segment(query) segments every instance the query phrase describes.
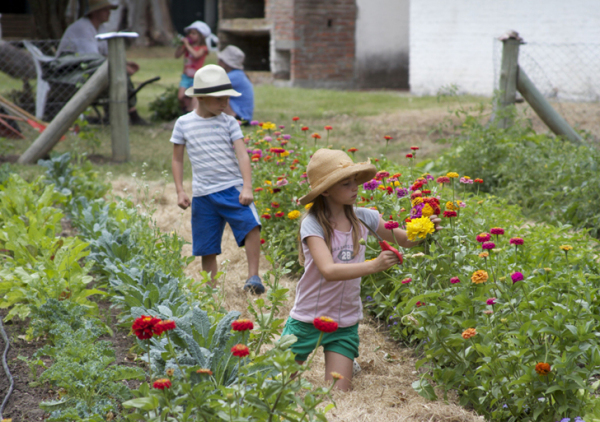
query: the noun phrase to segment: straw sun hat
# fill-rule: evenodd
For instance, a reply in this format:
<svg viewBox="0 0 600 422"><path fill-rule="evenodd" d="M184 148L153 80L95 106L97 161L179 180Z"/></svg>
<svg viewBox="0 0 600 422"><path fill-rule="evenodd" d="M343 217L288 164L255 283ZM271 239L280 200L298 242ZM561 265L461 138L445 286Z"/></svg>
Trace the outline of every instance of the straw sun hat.
<svg viewBox="0 0 600 422"><path fill-rule="evenodd" d="M360 184L364 183L372 179L376 175L377 171L374 165L370 164L370 161L355 164L345 152L338 150L320 149L313 154L307 167L307 175L311 190L308 194L299 199L301 204L305 205L311 202L322 193L337 183L349 177L356 175L356 181Z"/></svg>
<svg viewBox="0 0 600 422"><path fill-rule="evenodd" d="M88 0L88 7L86 12L86 16L95 11L105 8L109 8L113 10L118 8L118 5L112 3L111 1L107 0Z"/></svg>
<svg viewBox="0 0 600 422"><path fill-rule="evenodd" d="M185 95L189 97L212 96L232 96L237 97L242 95L242 94L234 90L230 80L225 70L221 67L217 65L207 65L196 71L194 78L193 86L189 88L185 91Z"/></svg>

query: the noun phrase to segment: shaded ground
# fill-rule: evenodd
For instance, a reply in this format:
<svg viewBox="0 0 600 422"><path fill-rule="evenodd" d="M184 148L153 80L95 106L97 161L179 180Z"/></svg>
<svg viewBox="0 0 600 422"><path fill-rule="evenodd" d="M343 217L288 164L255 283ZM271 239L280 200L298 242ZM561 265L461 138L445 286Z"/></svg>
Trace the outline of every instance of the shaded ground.
<svg viewBox="0 0 600 422"><path fill-rule="evenodd" d="M361 341L359 362L363 371L353 380L353 390L348 393L335 392L334 398L338 407L328 413L328 421L452 421L459 422L484 420L454 403L429 402L417 394L410 385L418 378L415 368L416 358L413 351L388 340L378 321L368 318L360 325L359 332ZM222 245L223 253L217 258L220 266L225 263L228 272L223 280L225 299L224 305L227 309L241 311L245 317L250 317L247 311L248 303L255 299L241 290L247 275L245 251L237 247L231 231L227 226ZM149 190L156 198L154 219L161 230L170 232L174 230L191 243L190 210L182 211L177 207L174 185L170 183L150 182ZM325 386L323 353L318 353L311 369L305 377L316 386ZM113 181L113 193L120 196L137 195L137 182L130 178L120 178ZM296 278L284 278L281 283L290 290L288 303L278 316L286 319L294 302ZM201 269L200 260L196 260L187 267L186 274L198 280ZM260 274L269 269L267 260L261 257ZM183 253L186 257L191 255L191 245L185 245ZM149 198L139 196L138 202L147 202ZM188 182L184 187L191 192L191 186Z"/></svg>

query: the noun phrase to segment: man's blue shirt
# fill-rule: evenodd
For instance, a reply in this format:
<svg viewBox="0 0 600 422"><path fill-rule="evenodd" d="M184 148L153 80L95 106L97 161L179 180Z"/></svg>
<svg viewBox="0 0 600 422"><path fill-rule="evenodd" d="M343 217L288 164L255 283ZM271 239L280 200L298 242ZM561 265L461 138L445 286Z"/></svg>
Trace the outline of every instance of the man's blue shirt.
<svg viewBox="0 0 600 422"><path fill-rule="evenodd" d="M251 121L253 116L254 102L254 97L253 86L243 70L234 69L228 73L233 89L241 93L242 95L238 97L230 97L230 104L231 108L236 114L244 120Z"/></svg>

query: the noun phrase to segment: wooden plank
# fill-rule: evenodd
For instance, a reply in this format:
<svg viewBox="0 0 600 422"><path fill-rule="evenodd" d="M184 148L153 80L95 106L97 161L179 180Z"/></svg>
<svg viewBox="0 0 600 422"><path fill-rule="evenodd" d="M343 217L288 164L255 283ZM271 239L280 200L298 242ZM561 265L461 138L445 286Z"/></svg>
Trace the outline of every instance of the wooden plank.
<svg viewBox="0 0 600 422"><path fill-rule="evenodd" d="M498 109L502 110L509 106L514 105L516 100L519 47L522 41L516 32L513 31L502 38L503 45L501 67L499 87ZM513 124L509 118L503 117L497 120L497 126L501 128L506 128Z"/></svg>
<svg viewBox="0 0 600 422"><path fill-rule="evenodd" d="M552 131L557 135L561 136L576 144L583 144L583 139L551 105L532 82L522 68L518 67L518 73L517 88L523 97L537 114Z"/></svg>
<svg viewBox="0 0 600 422"><path fill-rule="evenodd" d="M26 111L4 97L0 95L0 106L4 107L12 114L25 119L30 119L38 123L46 126L48 123L43 121L39 119L35 116Z"/></svg>
<svg viewBox="0 0 600 422"><path fill-rule="evenodd" d="M124 38L120 37L108 38L108 45L109 53L108 57L109 67L109 115L111 131L112 153L112 157L113 161L120 162L129 161L130 157L129 130L128 100L125 49Z"/></svg>
<svg viewBox="0 0 600 422"><path fill-rule="evenodd" d="M32 164L47 154L67 131L72 124L76 121L78 117L108 86L108 63L106 60L79 90L75 94L48 125L47 127L19 159L17 163L24 164Z"/></svg>

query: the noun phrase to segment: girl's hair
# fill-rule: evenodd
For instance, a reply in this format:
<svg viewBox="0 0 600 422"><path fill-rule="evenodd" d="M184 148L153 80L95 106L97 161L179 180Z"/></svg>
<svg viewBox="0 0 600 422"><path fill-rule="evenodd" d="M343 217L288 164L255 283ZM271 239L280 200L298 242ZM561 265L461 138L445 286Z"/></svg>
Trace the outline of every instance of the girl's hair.
<svg viewBox="0 0 600 422"><path fill-rule="evenodd" d="M325 199L321 194L313 202L313 204L303 219L310 215L314 216L318 223L323 228L325 241L328 248L332 253L332 246L333 228L329 220L331 216L330 210ZM361 224L354 211L354 205L344 205L344 211L346 216L350 222L352 227L352 235L354 248L353 251L353 256L355 256L359 253L361 234ZM304 266L305 260L300 232L300 229L298 233L299 255L299 261L300 265Z"/></svg>

